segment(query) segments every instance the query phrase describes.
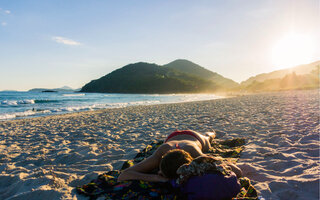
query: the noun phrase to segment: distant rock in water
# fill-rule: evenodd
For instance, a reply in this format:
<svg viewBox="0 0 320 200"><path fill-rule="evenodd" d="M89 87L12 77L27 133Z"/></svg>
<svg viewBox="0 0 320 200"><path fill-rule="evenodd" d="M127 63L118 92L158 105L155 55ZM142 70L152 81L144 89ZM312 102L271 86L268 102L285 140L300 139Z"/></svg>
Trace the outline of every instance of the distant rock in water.
<svg viewBox="0 0 320 200"><path fill-rule="evenodd" d="M52 92L56 92L58 91L50 90L44 90L41 92L48 92L46 93Z"/></svg>
<svg viewBox="0 0 320 200"><path fill-rule="evenodd" d="M74 92L79 90L75 90L70 87L66 86L62 86L64 87L51 89L43 88L38 88L30 89L29 92Z"/></svg>
<svg viewBox="0 0 320 200"><path fill-rule="evenodd" d="M83 86L80 92L89 92L112 93L191 93L212 92L224 90L227 90L233 87L238 87L237 83L218 74L208 70L187 60L177 60L164 66L141 62L127 65L108 74Z"/></svg>

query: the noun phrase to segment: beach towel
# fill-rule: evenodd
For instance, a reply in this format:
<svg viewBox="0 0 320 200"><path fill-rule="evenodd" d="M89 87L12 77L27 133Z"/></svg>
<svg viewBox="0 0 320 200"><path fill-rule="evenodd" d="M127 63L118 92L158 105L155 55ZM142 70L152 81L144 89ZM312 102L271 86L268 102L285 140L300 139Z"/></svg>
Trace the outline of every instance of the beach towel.
<svg viewBox="0 0 320 200"><path fill-rule="evenodd" d="M120 171L118 170L112 171L99 175L98 178L85 185L76 188L77 192L87 196L91 199L95 199L99 197L102 197L106 199L159 199L187 199L186 193L181 192L180 188L169 182L163 183L142 181L138 180L117 182L117 178L121 171L145 159L149 156L153 154L156 149L164 142L162 141L154 141L135 156L134 160L129 160L124 163ZM244 147L245 139L239 138L229 140L213 140L212 147L208 152L209 155L220 156L226 159L230 162L236 162L240 154ZM248 178L244 177L239 179L240 185L240 191L233 200L253 200L258 199L257 191L255 189Z"/></svg>

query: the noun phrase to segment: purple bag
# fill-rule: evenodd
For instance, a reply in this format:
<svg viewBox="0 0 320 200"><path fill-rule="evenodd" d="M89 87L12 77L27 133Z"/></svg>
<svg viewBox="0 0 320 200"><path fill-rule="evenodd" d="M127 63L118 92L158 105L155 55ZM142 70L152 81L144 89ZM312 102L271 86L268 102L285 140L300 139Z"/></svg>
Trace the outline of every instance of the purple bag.
<svg viewBox="0 0 320 200"><path fill-rule="evenodd" d="M236 196L240 191L240 184L237 179L236 175L232 172L229 176L224 176L221 174L206 174L202 176L196 176L190 177L186 183L182 184L180 188L182 193L188 197L188 199L197 200L197 199L206 200L215 200L230 199Z"/></svg>

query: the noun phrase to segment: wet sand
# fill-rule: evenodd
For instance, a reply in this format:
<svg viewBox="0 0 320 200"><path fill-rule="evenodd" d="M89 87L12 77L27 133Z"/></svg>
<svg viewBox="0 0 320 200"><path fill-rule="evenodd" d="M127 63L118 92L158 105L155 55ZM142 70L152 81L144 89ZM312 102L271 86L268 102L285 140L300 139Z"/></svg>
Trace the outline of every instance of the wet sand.
<svg viewBox="0 0 320 200"><path fill-rule="evenodd" d="M247 143L239 161L239 165L244 171L245 176L249 177L265 199L319 199L319 115L319 89L310 91L297 91L252 95L198 102L147 106L141 106L93 111L45 117L0 122L0 199L88 199L74 192L74 187L84 184L97 177L97 175L106 171L120 168L124 160L133 158L138 151L142 149L154 139L164 139L168 134L176 129L190 129L202 132L218 129L218 137L224 139L236 137L247 137Z"/></svg>

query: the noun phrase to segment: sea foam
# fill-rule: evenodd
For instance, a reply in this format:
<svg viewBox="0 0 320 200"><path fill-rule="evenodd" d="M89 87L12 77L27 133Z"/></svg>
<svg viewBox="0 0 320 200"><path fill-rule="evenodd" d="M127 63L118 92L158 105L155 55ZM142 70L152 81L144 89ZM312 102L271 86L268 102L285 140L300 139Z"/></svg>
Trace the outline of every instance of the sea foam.
<svg viewBox="0 0 320 200"><path fill-rule="evenodd" d="M0 102L0 106L1 105L16 106L22 104L35 104L35 100L4 100Z"/></svg>
<svg viewBox="0 0 320 200"><path fill-rule="evenodd" d="M30 115L35 115L36 113L35 111L29 110L28 111L20 112L12 113L8 113L0 114L0 120L4 120L16 118L23 117L32 116Z"/></svg>

